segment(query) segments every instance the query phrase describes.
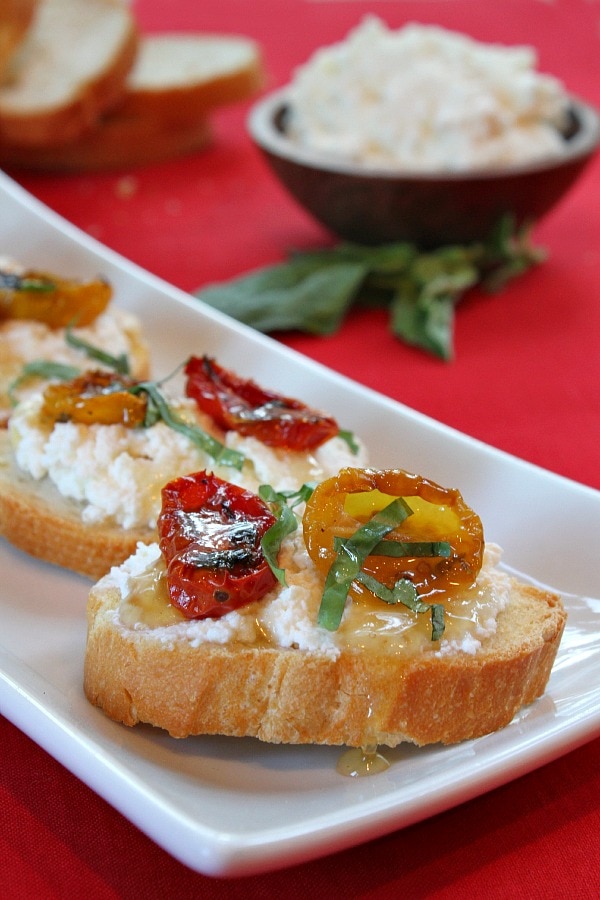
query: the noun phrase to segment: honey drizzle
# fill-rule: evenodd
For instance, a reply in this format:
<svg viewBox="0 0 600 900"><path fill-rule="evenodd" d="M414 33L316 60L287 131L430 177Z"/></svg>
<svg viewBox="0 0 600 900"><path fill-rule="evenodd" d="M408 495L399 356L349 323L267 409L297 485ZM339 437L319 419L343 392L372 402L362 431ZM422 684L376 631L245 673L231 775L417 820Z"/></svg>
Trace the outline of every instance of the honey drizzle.
<svg viewBox="0 0 600 900"><path fill-rule="evenodd" d="M390 765L389 761L379 752L376 744L367 744L359 748L349 748L340 757L336 765L336 771L340 774L347 777L364 777L378 774L388 769Z"/></svg>

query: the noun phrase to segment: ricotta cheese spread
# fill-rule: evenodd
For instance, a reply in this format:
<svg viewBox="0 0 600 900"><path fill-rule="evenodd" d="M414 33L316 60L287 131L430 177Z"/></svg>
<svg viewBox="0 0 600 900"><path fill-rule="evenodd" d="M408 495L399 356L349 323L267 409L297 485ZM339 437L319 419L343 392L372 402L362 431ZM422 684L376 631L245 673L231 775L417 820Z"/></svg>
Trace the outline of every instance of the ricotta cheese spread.
<svg viewBox="0 0 600 900"><path fill-rule="evenodd" d="M364 605L355 601L347 603L341 625L335 633L316 625L323 583L305 549L300 528L283 542L279 562L286 572L286 586L278 586L260 600L218 618L188 620L169 604L163 563L158 544L139 544L136 553L102 579L102 587L116 586L122 598L119 606L109 613L117 627L171 647L183 640L195 647L208 643L224 644L235 641L247 644L262 644L319 653L335 659L343 649L364 650L379 654L416 654L429 651L437 656L460 653L475 654L484 640L495 633L497 616L507 605L510 594L510 578L497 567L502 553L497 545L486 545L483 565L474 588L453 600L446 608L444 637L432 644L430 617L426 614L416 614L399 604L391 608L382 603Z"/></svg>
<svg viewBox="0 0 600 900"><path fill-rule="evenodd" d="M70 346L66 341L66 330L62 328L54 329L41 322L15 319L3 322L0 328L0 346L3 358L12 358L22 365L33 360L50 360L83 368L89 365L89 360L82 351ZM89 326L72 329L74 335L90 344L115 356L125 354L130 357L140 337L140 330L137 318L124 310L114 309L103 313Z"/></svg>
<svg viewBox="0 0 600 900"><path fill-rule="evenodd" d="M46 426L41 420L42 393L38 393L17 405L9 421L9 429L17 466L36 480L48 479L63 496L81 503L82 521L86 524L117 524L125 528L154 527L160 510L162 487L173 478L208 468L220 477L256 492L260 484L268 483L278 490L295 490L307 481L320 481L336 473L344 466L363 466L367 462L364 448L355 455L341 438L333 438L313 453L298 453L270 448L253 438L243 438L231 431L225 437L217 431L210 418L198 413L194 402L186 398L170 401L180 416L242 453L246 461L240 472L231 467L215 466L211 458L183 435L160 421L148 428L130 428L120 425L87 425L62 421Z"/></svg>
<svg viewBox="0 0 600 900"><path fill-rule="evenodd" d="M378 17L368 16L343 42L319 49L307 63L296 71L290 88L287 132L293 141L307 149L377 168L404 169L410 171L464 171L508 164L522 164L560 153L565 143L560 131L567 122L569 98L562 84L554 77L536 71L537 59L533 47L480 43L467 36L437 27L412 24L393 32Z"/></svg>

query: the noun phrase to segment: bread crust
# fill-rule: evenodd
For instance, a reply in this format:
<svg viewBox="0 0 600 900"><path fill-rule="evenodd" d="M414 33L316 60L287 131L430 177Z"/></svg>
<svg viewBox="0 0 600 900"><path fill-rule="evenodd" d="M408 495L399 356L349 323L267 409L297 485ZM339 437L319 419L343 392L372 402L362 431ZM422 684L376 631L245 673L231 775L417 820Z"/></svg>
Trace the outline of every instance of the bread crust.
<svg viewBox="0 0 600 900"><path fill-rule="evenodd" d="M163 728L176 738L202 734L255 737L267 742L329 744L363 747L374 743L391 746L407 741L422 745L439 742L449 744L483 735L507 725L521 707L531 703L544 692L567 618L559 596L513 581L510 604L498 617L497 632L474 654L460 652L438 657L428 653L413 657L343 650L336 660L322 654L266 645L247 645L240 643L192 645L182 639L170 643L152 636L152 632L124 628L117 620L121 594L114 584L101 581L90 591L84 679L85 696L111 718L130 726L143 722Z"/></svg>
<svg viewBox="0 0 600 900"><path fill-rule="evenodd" d="M5 165L37 171L84 171L107 170L153 164L202 150L210 143L211 133L208 116L217 107L249 98L264 84L263 64L258 46L251 39L221 35L177 34L158 35L140 37L136 58L116 107L73 140L60 144L25 146L0 137L0 162Z"/></svg>
<svg viewBox="0 0 600 900"><path fill-rule="evenodd" d="M265 74L259 46L249 38L218 34L168 33L141 36L136 62L128 79L126 88L118 108L118 114L158 119L164 122L183 123L205 115L217 107L249 98L264 86Z"/></svg>
<svg viewBox="0 0 600 900"><path fill-rule="evenodd" d="M32 23L39 0L2 0L0 7L0 80L7 70L13 55L26 35L28 30Z"/></svg>
<svg viewBox="0 0 600 900"><path fill-rule="evenodd" d="M103 113L115 105L122 96L127 77L135 62L139 40L137 25L127 6L114 0L43 0L33 24L12 59L6 81L0 88L0 139L18 146L51 146L69 142L94 125ZM83 71L72 70L68 82L61 63L60 83L65 87L49 99L45 86L52 82L51 60L69 60L69 47L62 43L69 34L71 42L76 41L72 24L82 20L80 40L90 40L91 17L88 12L92 3L99 21L108 16L115 20L110 47L100 44L97 63Z"/></svg>
<svg viewBox="0 0 600 900"><path fill-rule="evenodd" d="M87 525L82 522L80 505L62 496L48 479L37 481L21 471L15 464L7 429L0 431L0 534L16 547L30 555L95 579L102 577L114 565L118 565L134 552L138 541L154 540L155 532L149 529L128 530L118 526Z"/></svg>
<svg viewBox="0 0 600 900"><path fill-rule="evenodd" d="M33 171L91 172L96 171L107 171L159 163L205 149L210 143L212 134L209 122L203 119L173 124L150 118L146 115L131 115L118 111L105 117L93 128L67 144L44 147L40 146L30 147L16 146L0 141L0 161L3 165Z"/></svg>

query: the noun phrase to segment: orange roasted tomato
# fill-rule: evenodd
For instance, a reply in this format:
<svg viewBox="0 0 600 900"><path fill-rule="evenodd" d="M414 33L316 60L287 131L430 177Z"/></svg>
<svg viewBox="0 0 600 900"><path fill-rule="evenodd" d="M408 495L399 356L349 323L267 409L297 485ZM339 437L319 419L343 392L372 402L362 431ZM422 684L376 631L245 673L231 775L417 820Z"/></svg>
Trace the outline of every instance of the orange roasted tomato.
<svg viewBox="0 0 600 900"><path fill-rule="evenodd" d="M226 431L233 430L245 436L252 436L267 445L294 451L314 450L327 440L339 433L339 427L334 419L308 407L300 401L264 389L251 380L242 379L230 371L223 368L207 356L190 358L185 368L187 379L186 394L195 400L199 408L210 416L217 425Z"/></svg>
<svg viewBox="0 0 600 900"><path fill-rule="evenodd" d="M162 508L158 521L159 544L167 565L167 579L170 601L188 618L215 618L261 598L278 583L262 552L261 539L276 520L264 502L252 492L225 481L210 473L203 471L170 481L162 490Z"/></svg>
<svg viewBox="0 0 600 900"><path fill-rule="evenodd" d="M345 468L338 475L318 484L307 504L303 519L304 537L308 552L318 570L326 577L337 555L335 539L349 539L363 525L397 498L403 498L412 512L403 522L386 535L385 540L403 543L444 542L450 545L448 555L392 555L379 552L376 546L364 563L361 569L390 589L401 578L411 580L420 597L435 600L451 597L462 589L472 586L481 567L484 547L483 529L480 519L465 503L457 490L442 487L427 479L398 469L382 470ZM374 596L360 583L353 580L349 592L350 597L367 599Z"/></svg>
<svg viewBox="0 0 600 900"><path fill-rule="evenodd" d="M0 319L25 319L43 322L51 328L59 328L71 325L82 327L89 325L107 308L112 296L112 290L109 284L100 278L85 282L60 278L54 275L43 272L31 271L18 275L0 270Z"/></svg>
<svg viewBox="0 0 600 900"><path fill-rule="evenodd" d="M131 394L127 388L134 385L135 381L110 372L93 371L85 373L70 381L49 385L44 391L41 415L45 420L53 422L65 422L70 421L82 424L100 424L104 425L121 424L131 428L140 426L144 423L147 406L146 394Z"/></svg>

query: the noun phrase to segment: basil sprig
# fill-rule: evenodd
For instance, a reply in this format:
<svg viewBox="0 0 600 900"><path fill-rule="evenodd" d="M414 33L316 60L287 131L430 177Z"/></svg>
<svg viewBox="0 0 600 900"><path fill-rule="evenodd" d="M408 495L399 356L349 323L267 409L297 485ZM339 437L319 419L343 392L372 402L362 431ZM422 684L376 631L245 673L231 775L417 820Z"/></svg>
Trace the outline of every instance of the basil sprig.
<svg viewBox="0 0 600 900"><path fill-rule="evenodd" d="M86 341L73 332L72 326L68 326L65 333L65 339L67 344L76 349L83 351L86 356L90 359L99 362L120 374L126 375L130 375L130 369L129 360L126 354L115 356L92 344Z"/></svg>
<svg viewBox="0 0 600 900"><path fill-rule="evenodd" d="M506 215L486 240L465 245L450 245L426 252L406 242L370 247L346 243L313 252L292 253L287 261L263 268L224 283L205 286L194 293L200 300L263 332L298 330L312 334L330 334L337 331L352 305L384 306L390 311L390 331L401 340L446 360L453 358L455 308L467 291L476 286L488 292L498 292L511 279L522 274L545 258L545 252L531 245L529 227L516 228L512 217Z"/></svg>
<svg viewBox="0 0 600 900"><path fill-rule="evenodd" d="M381 540L412 514L412 510L403 498L399 497L378 512L349 538L342 541L340 548L327 574L323 593L317 619L318 624L332 631L337 630L341 621L347 596L352 583L357 577L366 559Z"/></svg>
<svg viewBox="0 0 600 900"><path fill-rule="evenodd" d="M305 483L296 491L277 491L268 484L260 485L258 491L259 496L269 505L276 521L264 534L261 541L261 548L267 562L280 584L286 586L285 570L278 565L278 555L284 538L295 531L299 525L292 508L309 499L314 489L314 485Z"/></svg>
<svg viewBox="0 0 600 900"><path fill-rule="evenodd" d="M337 555L328 573L317 622L330 630L336 630L339 626L352 581L358 581L379 599L390 605L400 603L417 613L431 612L432 624L432 641L439 640L445 629L443 604L428 604L420 599L415 586L409 579L399 578L391 589L363 570L362 566L369 555L377 554L395 558L411 556L427 557L432 556L448 558L451 553L451 545L446 541L426 542L408 542L373 540L377 534L387 534L414 512L403 498L398 498L376 514L349 539L336 538L333 545ZM396 522L389 527L389 520Z"/></svg>
<svg viewBox="0 0 600 900"><path fill-rule="evenodd" d="M383 584L366 572L360 571L355 579L362 584L372 593L387 604L392 605L400 603L417 613L431 612L432 629L431 640L435 641L441 639L445 629L445 610L443 604L429 604L420 600L415 586L409 579L403 578L398 579L392 589Z"/></svg>
<svg viewBox="0 0 600 900"><path fill-rule="evenodd" d="M150 427L159 420L163 421L168 427L184 435L211 458L215 463L241 470L246 458L238 451L228 448L209 434L198 427L185 421L167 402L161 393L157 383L148 381L137 383L126 390L135 395L142 393L146 394L148 402L144 423L144 427Z"/></svg>
<svg viewBox="0 0 600 900"><path fill-rule="evenodd" d="M147 396L147 407L143 427L150 427L160 420L172 429L184 435L211 458L215 463L241 470L246 458L238 451L228 448L201 428L185 421L166 401L159 389L159 383L147 381L128 386L116 385L115 390L125 390L135 395L143 393ZM11 382L8 392L12 405L18 402L14 392L30 377L68 381L77 377L82 372L75 367L46 360L28 362L22 368L18 377ZM115 368L119 374L128 374L121 368L124 364L128 371L129 365L126 357L115 357L76 337L67 329L67 341L80 348L90 357L103 362L108 366ZM173 377L173 373L161 383Z"/></svg>

